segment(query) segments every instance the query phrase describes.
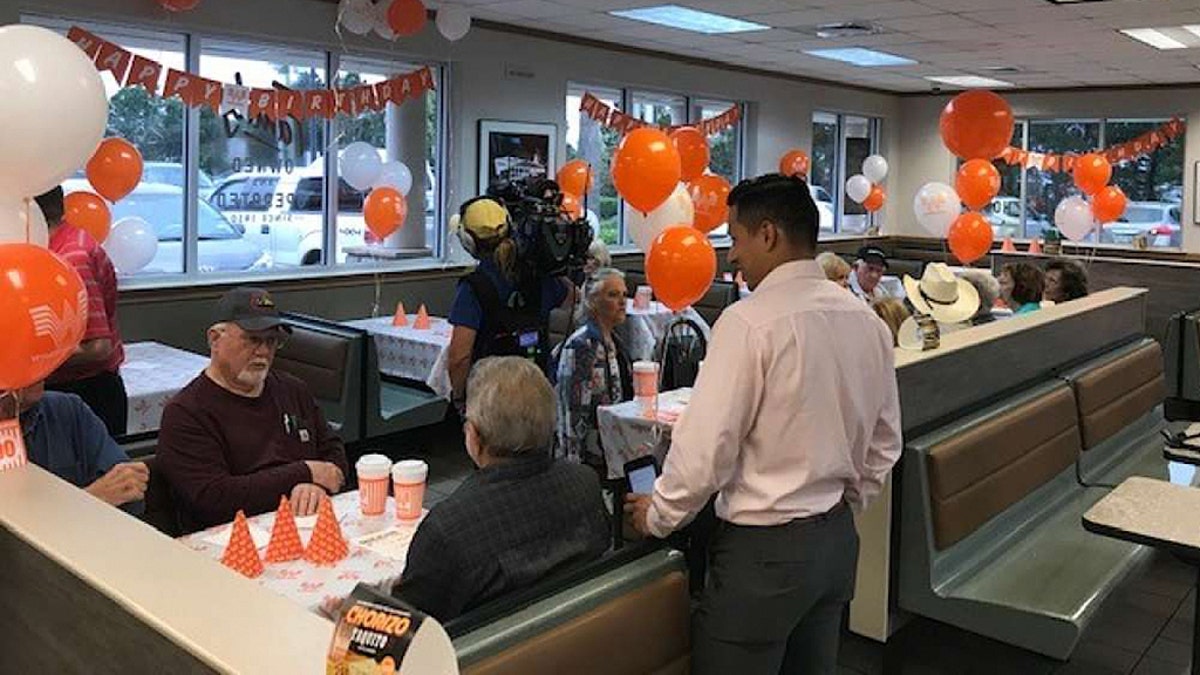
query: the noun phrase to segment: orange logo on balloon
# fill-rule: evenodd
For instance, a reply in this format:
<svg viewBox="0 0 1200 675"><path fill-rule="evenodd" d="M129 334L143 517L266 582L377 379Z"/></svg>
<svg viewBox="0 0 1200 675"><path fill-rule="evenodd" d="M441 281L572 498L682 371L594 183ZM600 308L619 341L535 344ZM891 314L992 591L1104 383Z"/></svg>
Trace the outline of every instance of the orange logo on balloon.
<svg viewBox="0 0 1200 675"><path fill-rule="evenodd" d="M84 334L87 314L87 295L81 279L75 269L45 248L29 244L0 244L0 316L5 326L5 347L0 352L0 390L19 389L43 380L63 363L74 351Z"/></svg>
<svg viewBox="0 0 1200 675"><path fill-rule="evenodd" d="M728 182L722 177L712 174L704 174L689 186L688 190L694 206L694 227L701 232L707 233L725 223L728 219L728 208L727 201L731 188Z"/></svg>

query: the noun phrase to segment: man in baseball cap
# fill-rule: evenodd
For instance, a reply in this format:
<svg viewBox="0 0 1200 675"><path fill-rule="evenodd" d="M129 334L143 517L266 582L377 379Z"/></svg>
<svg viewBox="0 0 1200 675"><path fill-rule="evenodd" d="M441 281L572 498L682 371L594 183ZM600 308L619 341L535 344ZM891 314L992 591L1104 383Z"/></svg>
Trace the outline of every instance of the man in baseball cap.
<svg viewBox="0 0 1200 675"><path fill-rule="evenodd" d="M168 403L162 418L157 461L173 490L185 529L197 529L231 521L239 509L251 516L277 508L281 496L287 496L296 515L314 514L322 496L340 490L347 467L343 443L330 429L306 384L291 375L270 370L277 352L291 332L268 291L258 288L240 287L228 292L218 300L207 335L211 356L210 365Z"/></svg>
<svg viewBox="0 0 1200 675"><path fill-rule="evenodd" d="M854 267L849 279L850 289L859 297L868 302L872 302L889 296L885 288L879 283L888 267L887 256L883 250L873 245L865 245L858 250Z"/></svg>

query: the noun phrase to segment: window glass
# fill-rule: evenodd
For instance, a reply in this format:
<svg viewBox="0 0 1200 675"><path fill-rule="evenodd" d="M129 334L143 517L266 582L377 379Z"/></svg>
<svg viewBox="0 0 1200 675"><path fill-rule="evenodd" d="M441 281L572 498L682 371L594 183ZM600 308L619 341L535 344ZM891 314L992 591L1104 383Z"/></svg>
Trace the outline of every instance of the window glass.
<svg viewBox="0 0 1200 675"><path fill-rule="evenodd" d="M620 135L614 130L608 129L579 110L584 92L590 93L614 109L621 109L622 91L613 89L577 84L570 84L566 99L567 127L566 147L567 160L581 159L589 163L593 170L592 189L586 197L586 207L596 214L599 225L598 237L609 246L622 241L621 220L621 201L611 180L610 161L620 141Z"/></svg>
<svg viewBox="0 0 1200 675"><path fill-rule="evenodd" d="M438 110L437 89L425 93L420 100L409 100L399 106L389 102L383 110L364 112L354 117L338 116L336 123L340 148L359 140L377 148L382 161L399 161L407 167L412 178L412 186L407 196L408 214L404 227L385 242L380 242L366 227L361 214L364 195L339 179L337 245L339 262L345 262L347 249L359 253L364 244L382 245L388 248L436 249L439 238L437 211L438 198L437 187ZM347 88L362 85L374 85L399 75L406 75L421 68L421 64L367 59L344 58L337 74L336 87ZM419 228L423 236L417 236L408 228Z"/></svg>
<svg viewBox="0 0 1200 675"><path fill-rule="evenodd" d="M1054 212L1058 204L1067 197L1079 193L1069 172L1051 172L1032 169L1025 172L1025 236L1031 238L1043 236L1043 231L1053 225ZM1062 120L1036 121L1028 122L1028 148L1030 152L1059 154L1072 153L1082 154L1097 149L1100 145L1100 123L1096 120Z"/></svg>
<svg viewBox="0 0 1200 675"><path fill-rule="evenodd" d="M739 123L719 133L708 136L708 141L710 156L709 171L726 179L734 187L741 178L740 165L740 142L741 124ZM692 122L710 119L723 114L736 104L731 101L723 101L704 99L695 99L693 103ZM728 224L723 224L710 232L710 236L727 236Z"/></svg>
<svg viewBox="0 0 1200 675"><path fill-rule="evenodd" d="M1182 245L1182 230L1179 216L1182 206L1184 161L1183 152L1185 136L1181 135L1152 153L1114 165L1111 182L1121 188L1129 200L1129 205L1124 216L1115 223L1105 224L1101 231L1101 242L1123 244L1132 243L1135 237L1142 235L1151 247L1178 247ZM1131 141L1142 135L1155 130L1168 121L1164 119L1148 120L1111 120L1105 120L1105 146L1109 147Z"/></svg>
<svg viewBox="0 0 1200 675"><path fill-rule="evenodd" d="M814 112L813 117L812 142L810 156L810 190L817 206L820 219L820 230L822 234L832 234L835 230L835 214L837 210L833 196L839 193L835 186L837 182L838 128L838 116L830 113Z"/></svg>
<svg viewBox="0 0 1200 675"><path fill-rule="evenodd" d="M249 180L248 200L217 200L214 206L229 220L244 227L243 239L224 248L237 248L236 255L226 250L208 255L202 242L199 255L200 271L227 272L289 268L320 263L324 239L323 195L319 189L299 194L305 208L296 209L298 189L303 179L323 180L326 121L316 117L302 121L289 117L273 123L263 114L251 120L232 110L218 116L205 107L200 112L199 147L199 167L216 182L214 195L230 183ZM226 83L239 83L252 88L286 87L301 90L327 87L324 52L206 39L200 56L200 75ZM266 181L271 181L272 192L262 209ZM252 256L251 265L242 264Z"/></svg>
<svg viewBox="0 0 1200 675"><path fill-rule="evenodd" d="M869 118L847 115L842 118L844 141L844 173L839 185L844 194L844 183L849 177L860 173L864 160L872 154L874 149L873 120ZM870 225L870 218L865 208L859 203L843 197L839 233L860 234L866 231Z"/></svg>
<svg viewBox="0 0 1200 675"><path fill-rule="evenodd" d="M861 172L863 161L876 151L879 120L870 117L822 112L815 112L813 116L813 133L810 154L810 190L817 205L821 234L827 235L832 233L863 234L871 227L872 217L862 205L846 198L844 188L847 178Z"/></svg>
<svg viewBox="0 0 1200 675"><path fill-rule="evenodd" d="M1010 165L999 158L993 161L1001 177L1001 188L997 196L982 212L992 226L995 239L1000 240L1006 237L1024 238L1024 231L1022 227L1022 167L1016 164ZM1025 123L1019 121L1015 125L1010 145L1019 148L1024 146ZM957 164L960 168L963 162L959 160Z"/></svg>

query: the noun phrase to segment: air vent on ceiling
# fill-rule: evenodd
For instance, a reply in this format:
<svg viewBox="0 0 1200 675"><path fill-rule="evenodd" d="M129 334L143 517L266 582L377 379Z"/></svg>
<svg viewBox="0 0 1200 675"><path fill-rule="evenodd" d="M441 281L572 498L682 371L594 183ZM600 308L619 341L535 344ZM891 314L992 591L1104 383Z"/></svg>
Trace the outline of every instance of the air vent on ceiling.
<svg viewBox="0 0 1200 675"><path fill-rule="evenodd" d="M995 74L1013 74L1023 72L1020 68L1012 66L987 66L980 68L980 70Z"/></svg>
<svg viewBox="0 0 1200 675"><path fill-rule="evenodd" d="M815 30L815 34L821 38L850 38L867 36L879 33L880 29L871 23L851 21L818 25Z"/></svg>

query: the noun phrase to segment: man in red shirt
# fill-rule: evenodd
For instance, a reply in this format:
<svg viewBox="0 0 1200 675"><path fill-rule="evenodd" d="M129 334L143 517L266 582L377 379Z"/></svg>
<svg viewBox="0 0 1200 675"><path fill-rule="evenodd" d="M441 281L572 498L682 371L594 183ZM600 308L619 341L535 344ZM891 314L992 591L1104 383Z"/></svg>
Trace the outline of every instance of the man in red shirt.
<svg viewBox="0 0 1200 675"><path fill-rule="evenodd" d="M210 365L170 401L163 412L156 464L172 489L184 529L193 530L231 521L239 509L253 515L276 509L281 495L288 495L294 512L302 516L315 513L323 495L335 493L343 487L347 466L343 443L328 425L305 382L288 374L270 370L276 354L290 332L268 292L260 288L238 287L226 293L218 303L207 335L211 354Z"/></svg>
<svg viewBox="0 0 1200 675"><path fill-rule="evenodd" d="M104 423L110 435L114 438L125 434L128 414L127 394L118 369L124 361L124 350L117 322L117 279L114 266L98 242L86 232L64 221L64 196L62 187L57 187L35 198L49 224L49 248L77 271L84 284L88 300L88 312L83 339L73 355L47 379L47 388L79 395Z"/></svg>

